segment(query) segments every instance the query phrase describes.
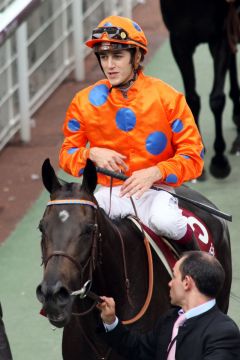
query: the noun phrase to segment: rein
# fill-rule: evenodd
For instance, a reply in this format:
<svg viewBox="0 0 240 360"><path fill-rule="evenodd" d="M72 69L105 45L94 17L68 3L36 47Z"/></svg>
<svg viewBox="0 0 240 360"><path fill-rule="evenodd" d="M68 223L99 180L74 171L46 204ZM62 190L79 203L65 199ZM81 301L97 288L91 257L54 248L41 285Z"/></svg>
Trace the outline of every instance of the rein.
<svg viewBox="0 0 240 360"><path fill-rule="evenodd" d="M92 270L95 269L96 262L97 248L97 240L99 240L100 246L100 256L102 256L102 251L101 247L102 239L101 232L98 231L98 224L95 219L95 225L94 230L92 234L92 249L91 254L84 266L78 263L73 257L66 253L60 250L53 251L47 258L48 259L43 259L43 263L46 269L47 264L53 257L57 256L61 256L66 258L73 263L80 273L81 275L81 280L82 282L84 271L90 263L90 280L92 280ZM153 289L153 266L152 255L149 243L145 236L144 237L144 242L146 249L148 261L149 273L149 284L147 296L145 302L140 310L137 315L130 319L122 321L123 324L128 325L133 323L140 319L144 314L148 308L151 300ZM97 210L98 206L94 202L82 199L62 199L60 200L52 200L47 203L47 206L58 205L65 205L74 204L86 206L89 206ZM131 300L129 294L130 284L128 276L127 266L125 252L125 245L121 234L117 227L115 227L121 242L123 262L124 269L124 273L127 295L128 301L131 306ZM111 353L111 348L109 348L104 356L100 355L95 345L91 340L85 333L80 323L79 325L81 333L95 354L98 359L102 359L107 360ZM73 315L78 316L83 316L91 312L95 307L97 302L95 300L93 304L89 309L84 312L80 313L72 313ZM143 234L145 232L142 230Z"/></svg>
<svg viewBox="0 0 240 360"><path fill-rule="evenodd" d="M148 282L149 286L148 287L148 291L146 299L142 307L138 313L132 318L128 320L122 320L123 325L128 325L132 324L140 319L144 315L148 308L152 297L153 287L153 265L152 254L148 239L145 235L145 233L140 221L139 220L135 204L133 199L131 195L130 200L132 204L135 215L135 220L139 223L144 239L144 244L146 249L148 262ZM127 298L129 303L133 308L133 304L129 294L130 286L130 282L128 276L126 260L125 253L125 247L123 239L119 230L116 226L115 228L120 239L121 245L122 247L123 261L125 280L126 289L127 293ZM112 188L113 178L111 175L110 190L110 200L108 217L111 211L111 206Z"/></svg>
<svg viewBox="0 0 240 360"><path fill-rule="evenodd" d="M97 222L95 222L95 231L93 231L92 250L91 254L84 266L81 266L73 257L62 251L58 250L51 253L46 260L43 261L45 267L46 267L50 259L56 256L61 256L66 258L70 260L77 268L81 275L81 280L82 280L84 272L90 262L90 273L91 281L92 277L92 268L95 268L95 254L97 250L97 239L101 239L101 233L96 231L98 228ZM132 318L128 320L123 320L122 323L126 325L132 324L138 320L144 315L147 310L151 300L153 289L153 264L152 255L149 243L145 236L142 228L142 232L144 236L144 244L146 249L148 261L148 267L149 271L148 282L149 283L147 296L145 301L142 307L138 313ZM56 200L52 200L47 203L47 206L58 205L70 205L75 204L87 206L90 206L97 210L98 206L94 202L82 199L58 199ZM133 306L129 295L130 284L128 275L125 252L125 247L123 239L121 234L117 227L114 228L118 234L121 243L123 260L124 273L127 295L128 300L130 305ZM82 316L92 311L96 304L94 301L94 304L86 311L82 313L73 313L73 315ZM133 203L134 209L135 207Z"/></svg>
<svg viewBox="0 0 240 360"><path fill-rule="evenodd" d="M46 260L43 260L44 265L46 269L46 267L50 259L54 257L55 256L61 256L66 258L72 262L78 270L81 276L81 281L82 283L83 275L88 265L90 264L89 274L88 278L92 279L92 269L95 268L96 256L95 258L96 246L97 238L101 238L101 235L96 236L98 227L98 226L95 220L94 229L92 235L92 249L91 254L86 262L87 263L83 266L76 261L72 256L60 250L54 251L50 254ZM98 208L96 204L94 202L82 199L58 199L56 200L52 200L47 203L47 206L58 205L65 205L76 204L90 206L96 209ZM83 316L87 314L93 310L96 305L96 301L89 309L84 312L80 313L73 313L73 315L82 316Z"/></svg>

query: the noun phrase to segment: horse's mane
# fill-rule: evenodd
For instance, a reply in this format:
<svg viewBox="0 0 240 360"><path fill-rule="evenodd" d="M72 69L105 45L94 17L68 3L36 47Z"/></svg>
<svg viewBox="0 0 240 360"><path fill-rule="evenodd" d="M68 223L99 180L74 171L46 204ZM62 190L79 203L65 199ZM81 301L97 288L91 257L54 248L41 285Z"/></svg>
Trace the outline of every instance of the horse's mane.
<svg viewBox="0 0 240 360"><path fill-rule="evenodd" d="M136 226L131 220L129 217L132 214L128 214L124 216L119 216L113 219L110 218L103 208L99 207L99 210L101 214L108 223L112 226L116 227L129 234L132 231L139 232L140 234L140 231Z"/></svg>

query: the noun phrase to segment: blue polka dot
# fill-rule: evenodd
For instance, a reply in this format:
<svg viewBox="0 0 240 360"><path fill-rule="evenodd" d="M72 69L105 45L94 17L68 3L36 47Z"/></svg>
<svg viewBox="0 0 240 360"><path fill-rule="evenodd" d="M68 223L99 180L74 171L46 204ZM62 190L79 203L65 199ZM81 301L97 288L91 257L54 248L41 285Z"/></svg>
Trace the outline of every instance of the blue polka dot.
<svg viewBox="0 0 240 360"><path fill-rule="evenodd" d="M132 21L133 24L136 30L138 30L140 32L143 30L141 28L136 22Z"/></svg>
<svg viewBox="0 0 240 360"><path fill-rule="evenodd" d="M69 130L75 132L79 130L80 128L80 124L78 120L74 119L70 119L68 122L68 125L67 126Z"/></svg>
<svg viewBox="0 0 240 360"><path fill-rule="evenodd" d="M70 150L69 148L67 152L70 154L76 153L75 152L79 149L77 148L70 148Z"/></svg>
<svg viewBox="0 0 240 360"><path fill-rule="evenodd" d="M165 181L166 183L170 183L175 184L178 182L178 177L174 174L170 174L166 177Z"/></svg>
<svg viewBox="0 0 240 360"><path fill-rule="evenodd" d="M127 108L122 108L117 112L116 117L116 123L118 128L122 130L127 132L132 130L135 126L136 122L136 116L134 112L131 109Z"/></svg>
<svg viewBox="0 0 240 360"><path fill-rule="evenodd" d="M91 104L95 106L100 106L104 104L107 100L109 92L109 91L108 87L104 84L100 84L100 85L95 86L90 92L88 97Z"/></svg>
<svg viewBox="0 0 240 360"><path fill-rule="evenodd" d="M182 120L178 119L177 119L175 120L174 120L171 126L172 127L172 131L175 133L179 133L183 128L183 125Z"/></svg>
<svg viewBox="0 0 240 360"><path fill-rule="evenodd" d="M205 148L203 148L200 154L200 156L203 160L204 159L205 153Z"/></svg>
<svg viewBox="0 0 240 360"><path fill-rule="evenodd" d="M188 155L180 154L180 156L184 157L186 159L190 159L190 156Z"/></svg>
<svg viewBox="0 0 240 360"><path fill-rule="evenodd" d="M103 27L107 26L105 27L109 26L113 26L112 23L108 22L106 22L103 26Z"/></svg>
<svg viewBox="0 0 240 360"><path fill-rule="evenodd" d="M84 168L83 168L79 170L78 175L79 176L81 176L83 174L84 170Z"/></svg>
<svg viewBox="0 0 240 360"><path fill-rule="evenodd" d="M164 151L166 147L167 143L167 138L165 134L159 131L158 131L149 135L146 140L146 147L147 151L154 155L158 155Z"/></svg>

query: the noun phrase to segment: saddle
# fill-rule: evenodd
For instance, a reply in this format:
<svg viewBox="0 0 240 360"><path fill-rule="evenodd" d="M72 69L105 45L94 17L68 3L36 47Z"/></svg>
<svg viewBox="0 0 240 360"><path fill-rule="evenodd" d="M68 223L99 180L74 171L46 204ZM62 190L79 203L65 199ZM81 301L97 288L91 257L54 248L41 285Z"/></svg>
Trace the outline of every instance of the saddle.
<svg viewBox="0 0 240 360"><path fill-rule="evenodd" d="M152 230L144 224L141 223L137 218L133 216L129 216L129 218L141 231L143 230L152 248L160 259L164 265L166 269L172 278L172 269L179 258L181 254L184 250L173 246L173 241L158 235ZM188 223L192 229L195 237L201 250L210 253L211 255L215 255L215 249L212 235L209 229L204 221L198 217L194 213L187 209L181 208L183 212L183 215L187 217Z"/></svg>

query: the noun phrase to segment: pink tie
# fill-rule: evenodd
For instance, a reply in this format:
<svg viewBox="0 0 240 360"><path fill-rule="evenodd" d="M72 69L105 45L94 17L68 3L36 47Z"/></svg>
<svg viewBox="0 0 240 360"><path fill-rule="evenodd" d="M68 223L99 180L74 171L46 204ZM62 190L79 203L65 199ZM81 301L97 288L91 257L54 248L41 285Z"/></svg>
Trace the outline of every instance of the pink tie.
<svg viewBox="0 0 240 360"><path fill-rule="evenodd" d="M185 314L181 314L175 322L174 325L172 333L171 341L169 345L170 346L172 344L171 348L168 354L167 360L175 360L176 344L176 337L178 333L179 327L184 323L186 319ZM173 345L172 343L173 340Z"/></svg>

